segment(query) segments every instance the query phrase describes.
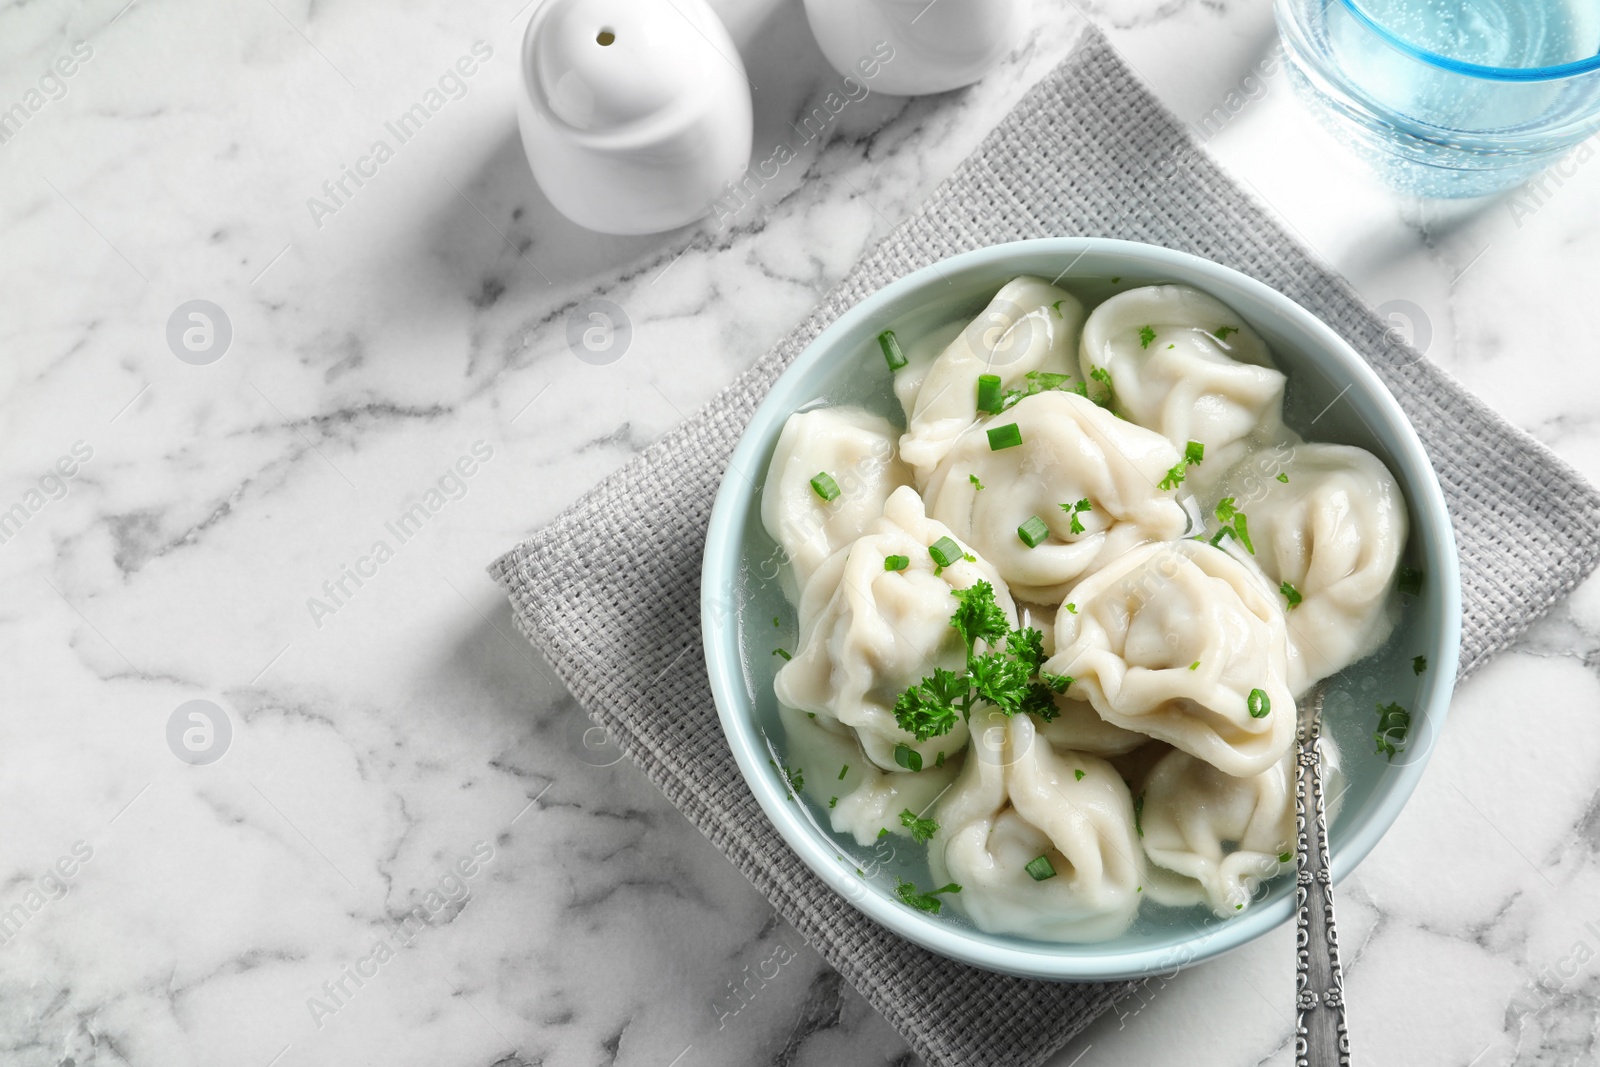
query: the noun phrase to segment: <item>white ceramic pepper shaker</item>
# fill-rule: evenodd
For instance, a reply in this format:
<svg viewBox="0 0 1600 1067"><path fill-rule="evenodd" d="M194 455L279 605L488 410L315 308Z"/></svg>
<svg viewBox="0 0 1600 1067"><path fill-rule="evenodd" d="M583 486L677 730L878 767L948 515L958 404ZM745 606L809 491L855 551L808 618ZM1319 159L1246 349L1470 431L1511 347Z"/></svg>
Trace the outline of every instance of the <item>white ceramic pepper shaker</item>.
<svg viewBox="0 0 1600 1067"><path fill-rule="evenodd" d="M892 52L892 59L884 62L871 88L891 95L919 95L947 91L977 82L1004 59L1019 41L1026 21L1023 0L804 0L810 26L828 62L842 75L857 77L862 60L881 59L885 43Z"/></svg>
<svg viewBox="0 0 1600 1067"><path fill-rule="evenodd" d="M522 141L536 180L552 204L564 215L587 229L613 234L646 234L680 227L708 214L716 194L748 165L752 139L752 100L742 61L723 24L703 0L544 0L530 19L521 52L522 93L517 107Z"/></svg>

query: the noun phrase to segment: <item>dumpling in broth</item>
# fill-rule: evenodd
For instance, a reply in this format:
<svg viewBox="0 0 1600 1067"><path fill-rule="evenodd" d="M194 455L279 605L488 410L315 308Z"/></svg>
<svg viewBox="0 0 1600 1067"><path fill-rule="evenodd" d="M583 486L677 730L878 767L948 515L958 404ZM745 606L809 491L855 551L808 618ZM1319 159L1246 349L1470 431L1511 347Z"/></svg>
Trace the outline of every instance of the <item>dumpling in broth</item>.
<svg viewBox="0 0 1600 1067"><path fill-rule="evenodd" d="M774 690L780 704L839 721L855 731L867 756L879 767L891 772L903 770L895 758L896 745L905 745L922 757L925 766L961 750L967 739L966 725L958 721L950 733L920 741L899 726L892 711L898 697L938 667L961 671L965 666L966 647L949 620L958 603L952 593L988 580L1011 628L1016 626L1016 610L1002 580L982 558L962 559L938 568L928 549L951 532L926 516L916 490L903 486L888 498L881 518L861 537L820 566L804 593L799 610L801 628L799 649L775 677ZM891 556L905 556L909 563L901 570L887 570L884 562Z"/></svg>
<svg viewBox="0 0 1600 1067"><path fill-rule="evenodd" d="M962 890L946 898L983 930L1057 942L1092 942L1113 938L1130 926L1139 904L1146 863L1135 832L1131 797L1124 781L1108 763L1095 757L1056 749L1036 732L1031 718L1022 714L1008 720L992 711L987 725L974 715L973 732L986 740L974 746L953 788L937 808L939 828L929 846L929 861L936 885L954 881Z"/></svg>
<svg viewBox="0 0 1600 1067"><path fill-rule="evenodd" d="M1272 437L1280 425L1286 377L1272 366L1267 346L1239 315L1214 298L1186 286L1166 285L1134 289L1114 296L1093 310L1085 324L1080 357L1080 372L1087 378L1098 370L1108 374L1116 410L1139 425L1159 432L1181 449L1194 440L1205 447L1203 464L1189 469L1191 488L1202 488L1216 479L1251 449L1250 437Z"/></svg>
<svg viewBox="0 0 1600 1067"><path fill-rule="evenodd" d="M987 424L988 429L1015 424L1022 443L998 450L992 448L984 425L959 439L927 485L928 510L993 564L1020 599L1058 604L1075 580L1093 568L1144 542L1182 537L1190 520L1172 492L1158 488L1164 473L1179 460L1179 452L1165 437L1118 418L1080 395L1055 390L1026 397ZM1023 541L1018 528L1037 517L1047 534L1032 545Z"/></svg>
<svg viewBox="0 0 1600 1067"><path fill-rule="evenodd" d="M1026 387L1029 372L1054 373L1070 381L1076 378L1078 346L1084 319L1082 306L1074 296L1040 279L1024 276L1004 285L981 314L959 334L928 368L909 410L907 431L900 441L901 459L913 469L917 485L921 488L956 441L971 428L980 415L977 405L978 378L986 373L1000 377L1002 390Z"/></svg>
<svg viewBox="0 0 1600 1067"><path fill-rule="evenodd" d="M1073 678L1067 694L1090 702L1106 722L1168 742L1234 776L1257 775L1275 763L1294 739L1296 706L1287 682L1288 652L1283 613L1256 572L1218 548L1191 540L1140 547L1122 556L1074 587L1057 618L1057 651L1043 669Z"/></svg>

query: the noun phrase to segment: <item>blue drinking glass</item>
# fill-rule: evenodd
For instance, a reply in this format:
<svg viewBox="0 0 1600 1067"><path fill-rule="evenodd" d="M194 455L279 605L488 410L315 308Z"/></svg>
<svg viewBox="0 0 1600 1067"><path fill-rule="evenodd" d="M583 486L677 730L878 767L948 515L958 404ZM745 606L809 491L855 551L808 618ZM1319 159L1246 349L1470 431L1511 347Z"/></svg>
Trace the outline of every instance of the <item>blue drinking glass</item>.
<svg viewBox="0 0 1600 1067"><path fill-rule="evenodd" d="M1466 197L1490 194L1519 184L1560 160L1600 128L1600 3L1595 0L1274 0L1278 23L1288 54L1290 79L1337 136L1370 162L1385 179L1404 192L1431 197ZM1586 144L1578 152L1594 154Z"/></svg>

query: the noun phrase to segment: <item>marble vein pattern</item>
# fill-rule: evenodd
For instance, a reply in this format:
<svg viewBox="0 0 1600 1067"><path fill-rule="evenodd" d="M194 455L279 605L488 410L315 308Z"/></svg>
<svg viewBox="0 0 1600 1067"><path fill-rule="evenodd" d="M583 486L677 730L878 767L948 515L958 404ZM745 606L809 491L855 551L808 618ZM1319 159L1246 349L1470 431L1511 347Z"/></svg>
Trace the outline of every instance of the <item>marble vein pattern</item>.
<svg viewBox="0 0 1600 1067"><path fill-rule="evenodd" d="M1585 156L1541 184L1488 203L1442 209L1384 192L1293 97L1276 63L1267 0L1038 0L1033 29L1001 68L972 90L907 101L870 93L813 131L805 121L837 82L810 38L798 0L715 0L756 82L756 160L792 149L775 178L701 227L648 238L597 237L560 219L534 187L515 132L516 45L530 8L507 3L93 0L71 4L0 2L0 112L25 112L0 129L0 977L0 1062L19 1067L397 1065L911 1065L905 1044L606 742L520 638L483 564L690 413L784 333L872 242L911 211L1094 20L1217 156L1436 361L1590 475L1600 477L1600 366L1589 354L1600 172ZM1600 1033L1600 586L1590 583L1466 687L1412 806L1339 896L1354 1047L1371 1062L1529 1067L1593 1061ZM1288 927L1202 969L1148 982L1058 1056L1057 1066L1143 1062L1290 1063L1293 936ZM592 300L620 307L630 328L593 348L582 343Z"/></svg>

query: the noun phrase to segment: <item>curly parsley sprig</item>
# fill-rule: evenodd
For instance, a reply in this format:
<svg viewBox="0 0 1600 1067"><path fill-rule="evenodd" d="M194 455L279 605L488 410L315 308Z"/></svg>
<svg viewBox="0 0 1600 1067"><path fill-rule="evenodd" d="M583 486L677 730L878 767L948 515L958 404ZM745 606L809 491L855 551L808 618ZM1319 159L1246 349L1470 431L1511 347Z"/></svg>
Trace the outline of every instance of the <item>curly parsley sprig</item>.
<svg viewBox="0 0 1600 1067"><path fill-rule="evenodd" d="M1034 628L1011 629L990 583L981 580L968 589L952 591L959 603L949 622L965 642L965 668L959 673L941 667L899 696L893 711L899 726L920 741L949 733L958 721L966 721L977 705L988 703L1009 717L1030 712L1048 721L1058 714L1052 694L1065 691L1072 678L1040 673L1044 657L1042 633Z"/></svg>

